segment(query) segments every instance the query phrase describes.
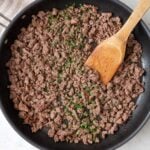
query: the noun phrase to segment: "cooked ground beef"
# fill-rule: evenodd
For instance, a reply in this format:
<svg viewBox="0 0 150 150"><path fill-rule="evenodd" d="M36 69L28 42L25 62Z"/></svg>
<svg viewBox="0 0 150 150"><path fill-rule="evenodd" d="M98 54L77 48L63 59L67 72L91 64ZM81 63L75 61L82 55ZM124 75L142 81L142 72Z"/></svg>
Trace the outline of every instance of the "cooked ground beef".
<svg viewBox="0 0 150 150"><path fill-rule="evenodd" d="M36 15L34 15L31 24L26 28L22 28L21 32L18 37L11 46L12 56L7 65L8 66L9 78L11 82L10 89L10 96L14 103L15 108L19 111L19 116L24 119L24 123L30 125L33 133L44 128L48 128L48 135L54 138L55 141L64 141L77 143L81 141L85 144L98 143L107 136L105 135L113 134L118 130L119 126L126 122L135 108L135 99L144 91L140 79L144 71L141 67L141 54L142 52L141 45L135 40L134 35L131 35L128 42L126 56L124 62L111 82L106 86L101 83L98 73L84 66L86 60L98 43L116 33L121 27L121 22L119 17L115 17L110 13L106 13L98 12L96 7L89 5L83 5L79 7L71 6L63 10L58 10L54 8L52 11L45 12L41 11Z"/></svg>

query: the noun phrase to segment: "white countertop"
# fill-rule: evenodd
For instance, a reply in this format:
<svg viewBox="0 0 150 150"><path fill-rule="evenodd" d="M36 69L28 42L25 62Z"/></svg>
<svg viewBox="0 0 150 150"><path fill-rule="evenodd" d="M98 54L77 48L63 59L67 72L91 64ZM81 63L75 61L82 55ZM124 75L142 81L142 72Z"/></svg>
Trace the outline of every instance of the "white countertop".
<svg viewBox="0 0 150 150"><path fill-rule="evenodd" d="M6 120L3 115L1 111L0 112L0 150L36 150L38 149L34 147L28 143L15 132ZM142 130L132 139L127 143L118 149L119 150L150 150L150 120L149 120ZM19 11L28 4L34 0L0 0L0 12L1 12L10 18L13 18L18 12ZM120 0L125 3L132 8L135 6L138 0ZM144 16L144 20L150 29L150 11ZM0 22L7 23L5 22L4 22L2 18L0 18ZM3 30L0 26L0 32L4 31Z"/></svg>

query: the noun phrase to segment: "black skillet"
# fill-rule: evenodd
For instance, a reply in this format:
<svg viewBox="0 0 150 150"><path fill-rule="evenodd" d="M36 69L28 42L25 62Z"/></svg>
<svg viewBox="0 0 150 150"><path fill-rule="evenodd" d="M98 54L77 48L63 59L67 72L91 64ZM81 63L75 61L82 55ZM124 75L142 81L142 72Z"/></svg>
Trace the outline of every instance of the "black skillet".
<svg viewBox="0 0 150 150"><path fill-rule="evenodd" d="M147 28L145 24L141 21L138 25L134 31L135 36L138 41L142 44L143 50L142 60L142 64L145 70L145 73L143 79L145 89L144 93L140 95L136 101L137 103L137 107L130 119L127 123L120 127L119 131L114 135L109 136L99 144L85 145L81 144L70 144L65 142L59 143L54 143L53 139L49 138L44 130L38 132L34 134L31 131L28 125L23 125L23 121L18 117L18 112L14 109L12 101L9 97L9 90L7 87L8 84L10 84L8 78L7 69L5 66L6 62L11 58L10 46L16 38L19 33L21 28L27 26L31 21L31 16L41 10L47 11L55 7L60 9L64 9L66 5L70 5L74 2L77 6L80 4L86 3L94 5L100 8L98 9L105 12L113 12L113 15L120 16L123 23L127 19L131 11L127 6L117 0L38 0L27 7L18 15L16 17L10 24L3 35L0 42L0 105L3 112L5 116L9 122L18 133L30 143L34 145L40 149L53 150L98 150L115 149L122 145L130 139L141 129L148 119L150 114L150 71L150 33Z"/></svg>

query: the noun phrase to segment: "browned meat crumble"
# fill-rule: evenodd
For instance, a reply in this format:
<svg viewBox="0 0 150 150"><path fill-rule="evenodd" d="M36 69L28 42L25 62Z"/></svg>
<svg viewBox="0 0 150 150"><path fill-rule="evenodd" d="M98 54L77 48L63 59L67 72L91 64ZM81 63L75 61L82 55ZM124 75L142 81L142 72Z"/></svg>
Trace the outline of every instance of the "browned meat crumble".
<svg viewBox="0 0 150 150"><path fill-rule="evenodd" d="M19 116L23 119L25 124L30 124L33 133L44 128L48 128L48 135L53 138L54 138L55 142L60 141L64 141L77 143L81 141L86 144L98 143L107 136L105 135L113 134L118 130L119 126L126 122L135 108L135 100L143 91L143 87L140 79L143 73L143 69L141 67L141 55L142 51L141 46L135 39L133 35L130 36L127 46L127 52L124 62L111 82L106 87L100 82L98 73L84 66L86 60L98 43L116 33L122 25L119 17L114 17L111 13L98 12L96 7L89 5L84 5L77 8L71 6L63 10L58 10L54 8L52 11L45 12L41 11L36 15L34 15L31 23L27 28L23 28L11 48L12 52L12 56L7 65L9 68L9 78L11 82L10 88L11 98L13 100L15 108L19 111Z"/></svg>

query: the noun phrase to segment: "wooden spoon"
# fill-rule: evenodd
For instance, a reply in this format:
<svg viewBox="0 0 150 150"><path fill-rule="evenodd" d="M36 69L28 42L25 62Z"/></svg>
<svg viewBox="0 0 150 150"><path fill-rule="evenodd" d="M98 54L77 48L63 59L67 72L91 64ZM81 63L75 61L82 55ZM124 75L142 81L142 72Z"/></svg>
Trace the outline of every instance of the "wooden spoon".
<svg viewBox="0 0 150 150"><path fill-rule="evenodd" d="M106 84L110 81L123 61L124 59L126 48L127 41L130 34L134 28L140 20L145 13L150 7L150 0L140 0L138 5L133 12L123 27L113 36L105 40L97 46L87 60L85 64L86 65L96 70L100 73L100 77L103 83Z"/></svg>

